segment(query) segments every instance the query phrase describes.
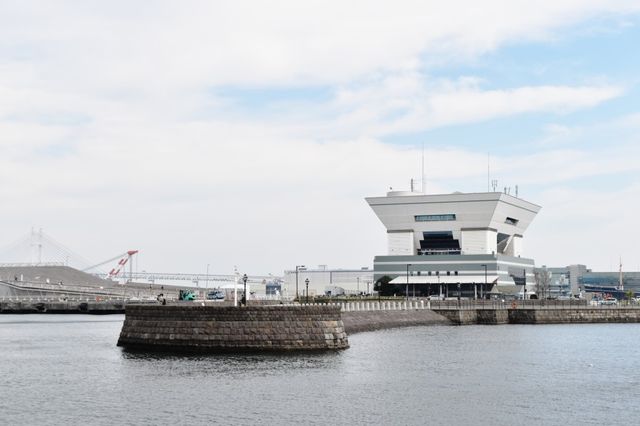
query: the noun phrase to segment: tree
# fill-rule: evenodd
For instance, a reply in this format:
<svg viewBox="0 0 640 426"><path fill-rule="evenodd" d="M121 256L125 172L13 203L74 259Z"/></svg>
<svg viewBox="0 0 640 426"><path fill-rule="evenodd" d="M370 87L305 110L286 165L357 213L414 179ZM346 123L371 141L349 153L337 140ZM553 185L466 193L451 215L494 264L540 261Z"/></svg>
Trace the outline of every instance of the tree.
<svg viewBox="0 0 640 426"><path fill-rule="evenodd" d="M631 301L634 297L635 294L634 294L633 290L627 290L625 293L625 298L629 301Z"/></svg>
<svg viewBox="0 0 640 426"><path fill-rule="evenodd" d="M546 269L545 267L534 272L536 285L535 286L537 295L542 299L545 293L549 296L550 290L551 276L551 272Z"/></svg>
<svg viewBox="0 0 640 426"><path fill-rule="evenodd" d="M377 280L374 285L374 290L378 291L381 296L391 296L397 293L396 285L390 284L392 278L385 275Z"/></svg>

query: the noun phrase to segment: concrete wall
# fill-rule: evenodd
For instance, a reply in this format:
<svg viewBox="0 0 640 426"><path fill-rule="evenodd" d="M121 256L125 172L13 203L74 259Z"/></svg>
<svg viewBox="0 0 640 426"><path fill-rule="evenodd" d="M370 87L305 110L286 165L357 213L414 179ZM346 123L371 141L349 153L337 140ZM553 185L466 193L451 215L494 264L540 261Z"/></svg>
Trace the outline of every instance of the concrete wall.
<svg viewBox="0 0 640 426"><path fill-rule="evenodd" d="M219 352L232 351L292 351L342 349L348 348L348 342L338 306L255 306L241 307L203 306L190 304L160 306L127 305L124 323L117 346L150 350L189 351Z"/></svg>
<svg viewBox="0 0 640 426"><path fill-rule="evenodd" d="M376 330L411 326L434 325L449 325L452 323L447 318L429 309L408 310L368 311L355 311L343 312L342 317L344 325L345 331L350 334L359 332L372 331Z"/></svg>

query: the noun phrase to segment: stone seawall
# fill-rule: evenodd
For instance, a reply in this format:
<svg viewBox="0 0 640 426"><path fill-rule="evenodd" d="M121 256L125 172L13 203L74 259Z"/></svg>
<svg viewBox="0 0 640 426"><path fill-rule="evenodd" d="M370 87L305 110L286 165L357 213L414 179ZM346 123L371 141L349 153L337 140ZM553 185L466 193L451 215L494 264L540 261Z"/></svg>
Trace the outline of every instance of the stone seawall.
<svg viewBox="0 0 640 426"><path fill-rule="evenodd" d="M510 309L508 315L510 324L550 324L573 323L640 323L640 309L636 308L581 308L579 309Z"/></svg>
<svg viewBox="0 0 640 426"><path fill-rule="evenodd" d="M640 323L640 308L596 308L580 307L566 309L550 308L542 308L528 309L524 308L510 309L503 308L497 309L439 309L435 311L450 320L453 324L462 325L480 324L487 325L510 324L550 324L573 323Z"/></svg>
<svg viewBox="0 0 640 426"><path fill-rule="evenodd" d="M250 306L246 307L208 306L182 303L178 305L127 305L126 314L118 345L132 349L211 352L270 351L282 352L295 351L345 349L349 347L347 336L344 329L339 306Z"/></svg>
<svg viewBox="0 0 640 426"><path fill-rule="evenodd" d="M342 313L342 318L344 325L345 331L350 334L359 332L372 331L376 330L411 326L434 325L451 325L451 321L445 317L431 310L425 309L419 310L400 310L378 311L351 311Z"/></svg>
<svg viewBox="0 0 640 426"><path fill-rule="evenodd" d="M45 313L50 314L94 314L98 315L105 314L121 314L125 312L124 301L102 301L98 302L94 301L90 302L72 301L49 301L45 302L31 301L0 301L0 314L41 314Z"/></svg>

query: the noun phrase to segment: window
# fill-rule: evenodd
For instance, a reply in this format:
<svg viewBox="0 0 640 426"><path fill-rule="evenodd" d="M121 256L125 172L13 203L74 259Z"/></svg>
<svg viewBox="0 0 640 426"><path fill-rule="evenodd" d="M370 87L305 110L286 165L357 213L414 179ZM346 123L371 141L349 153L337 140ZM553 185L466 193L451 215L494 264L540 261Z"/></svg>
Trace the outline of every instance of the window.
<svg viewBox="0 0 640 426"><path fill-rule="evenodd" d="M431 276L432 274L432 272L430 271L428 271L428 275Z"/></svg>
<svg viewBox="0 0 640 426"><path fill-rule="evenodd" d="M457 277L458 275L458 271L455 271L454 273Z"/></svg>
<svg viewBox="0 0 640 426"><path fill-rule="evenodd" d="M439 214L437 215L418 215L414 216L416 222L441 221L455 221L456 219L456 215L454 214Z"/></svg>
<svg viewBox="0 0 640 426"><path fill-rule="evenodd" d="M512 225L514 225L514 226L518 224L519 220L514 218L508 217L507 217L505 221L505 223Z"/></svg>
<svg viewBox="0 0 640 426"><path fill-rule="evenodd" d="M447 276L450 276L450 271L447 271Z"/></svg>

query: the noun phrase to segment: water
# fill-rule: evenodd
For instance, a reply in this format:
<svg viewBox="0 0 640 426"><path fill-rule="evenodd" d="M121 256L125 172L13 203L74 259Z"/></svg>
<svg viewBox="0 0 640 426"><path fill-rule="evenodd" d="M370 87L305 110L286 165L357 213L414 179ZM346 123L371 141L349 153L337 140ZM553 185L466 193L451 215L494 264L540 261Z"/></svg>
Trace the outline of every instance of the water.
<svg viewBox="0 0 640 426"><path fill-rule="evenodd" d="M45 424L146 425L169 424L396 424L400 425L449 424L509 425L518 424L572 425L593 424L640 424L639 324L516 326L417 327L351 335L351 349L338 353L279 356L269 355L165 356L130 353L115 346L124 316L38 315L18 316L0 315L0 425Z"/></svg>

